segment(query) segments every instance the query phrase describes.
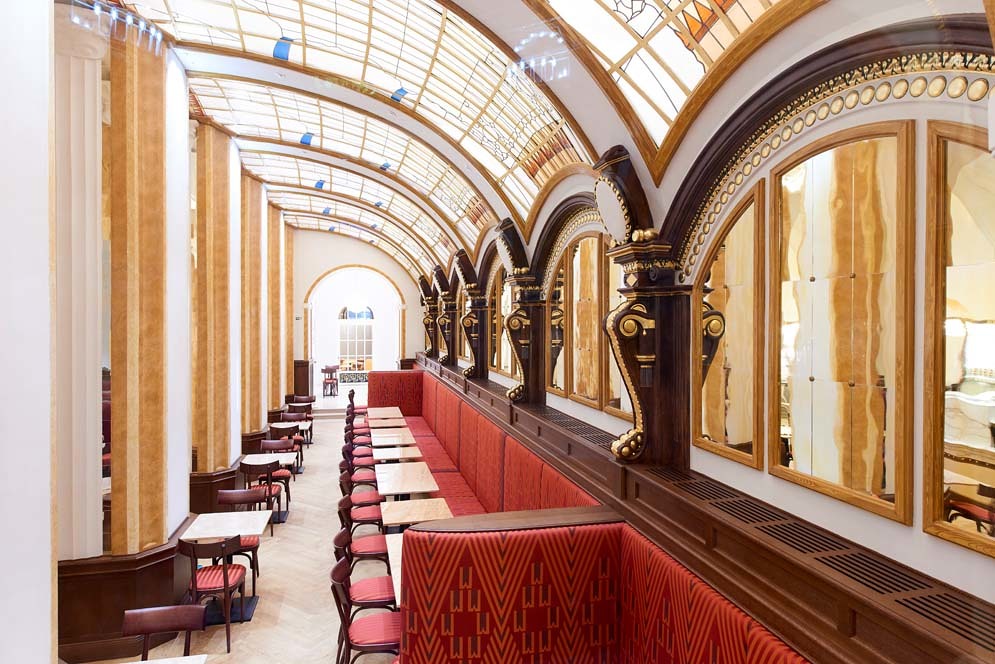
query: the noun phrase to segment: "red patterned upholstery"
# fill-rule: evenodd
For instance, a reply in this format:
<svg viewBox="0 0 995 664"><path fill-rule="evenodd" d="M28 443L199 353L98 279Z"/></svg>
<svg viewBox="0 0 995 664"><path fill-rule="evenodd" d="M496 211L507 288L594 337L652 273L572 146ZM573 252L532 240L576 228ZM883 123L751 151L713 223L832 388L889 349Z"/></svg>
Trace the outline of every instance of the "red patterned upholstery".
<svg viewBox="0 0 995 664"><path fill-rule="evenodd" d="M520 442L508 436L505 442L504 465L503 498L503 511L531 510L540 509L541 497L541 475L544 464L541 460L529 451Z"/></svg>
<svg viewBox="0 0 995 664"><path fill-rule="evenodd" d="M260 542L260 536L240 536L240 542L243 549L251 549L259 546Z"/></svg>
<svg viewBox="0 0 995 664"><path fill-rule="evenodd" d="M372 449L367 447L361 448L353 448L352 453L353 457L372 457Z"/></svg>
<svg viewBox="0 0 995 664"><path fill-rule="evenodd" d="M424 417L417 416L419 417L406 417L405 419L407 427L411 430L412 434L417 437L424 436L435 436L435 432L430 428Z"/></svg>
<svg viewBox="0 0 995 664"><path fill-rule="evenodd" d="M195 579L191 580L190 588L202 591L220 590L224 588L224 574L222 565L213 565L203 567L197 570ZM228 585L230 588L240 585L244 579L246 574L246 569L243 565L235 564L230 564L227 566L228 574Z"/></svg>
<svg viewBox="0 0 995 664"><path fill-rule="evenodd" d="M948 507L954 508L959 511L969 515L975 519L984 522L990 522L991 514L989 508L980 506L971 502L963 501L950 501Z"/></svg>
<svg viewBox="0 0 995 664"><path fill-rule="evenodd" d="M472 492L476 495L478 470L477 457L477 430L480 417L474 408L467 402L460 400L459 407L460 412L459 421L459 455L458 464L460 472Z"/></svg>
<svg viewBox="0 0 995 664"><path fill-rule="evenodd" d="M382 519L381 509L379 505L369 505L371 506L356 507L351 510L351 519L356 522L373 522Z"/></svg>
<svg viewBox="0 0 995 664"><path fill-rule="evenodd" d="M380 576L353 581L350 587L350 597L353 601L360 602L372 602L383 601L385 602L393 600L395 595L392 580L390 576Z"/></svg>
<svg viewBox="0 0 995 664"><path fill-rule="evenodd" d="M502 499L503 493L505 434L486 417L478 414L477 431L477 474L476 495L487 512L495 512L504 510Z"/></svg>
<svg viewBox="0 0 995 664"><path fill-rule="evenodd" d="M437 390L437 380L427 372L422 372L423 379L422 392L422 405L421 414L432 431L437 431L436 422L437 406L436 402Z"/></svg>
<svg viewBox="0 0 995 664"><path fill-rule="evenodd" d="M460 430L459 423L461 398L447 388L439 386L437 390L437 407L435 431L438 438L454 462L458 462L459 456L459 438Z"/></svg>
<svg viewBox="0 0 995 664"><path fill-rule="evenodd" d="M620 624L619 661L676 664L687 662L713 662L725 664L802 664L806 661L776 637L632 528L626 524L621 531Z"/></svg>
<svg viewBox="0 0 995 664"><path fill-rule="evenodd" d="M543 464L541 475L540 490L540 509L547 509L598 505L600 503L553 468L547 464Z"/></svg>
<svg viewBox="0 0 995 664"><path fill-rule="evenodd" d="M374 505L383 502L384 498L376 491L362 491L360 492L352 493L350 497L351 497L353 505L360 506Z"/></svg>
<svg viewBox="0 0 995 664"><path fill-rule="evenodd" d="M386 540L384 535L369 535L353 539L350 548L353 553L357 555L373 555L387 552L387 547Z"/></svg>
<svg viewBox="0 0 995 664"><path fill-rule="evenodd" d="M414 416L421 415L422 409L422 371L417 370L411 371L374 371L368 373L368 407L383 407L398 406L404 416Z"/></svg>
<svg viewBox="0 0 995 664"><path fill-rule="evenodd" d="M354 620L349 628L349 639L353 644L370 646L381 644L399 643L401 636L401 614L396 611L361 617Z"/></svg>
<svg viewBox="0 0 995 664"><path fill-rule="evenodd" d="M439 487L439 491L432 493L433 497L441 497L445 499L454 517L458 516L482 514L486 511L471 488L460 473L444 472L434 474L434 478Z"/></svg>
<svg viewBox="0 0 995 664"><path fill-rule="evenodd" d="M292 475L291 471L287 469L279 469L272 472L271 475L274 480L278 480L291 479ZM257 478L258 481L264 481L268 478L266 474L260 474Z"/></svg>
<svg viewBox="0 0 995 664"><path fill-rule="evenodd" d="M407 531L403 543L404 570L401 614L404 627L400 656L404 664L423 664L461 661L594 663L612 660L618 627L617 579L619 570L619 524L600 524L563 528L466 534Z"/></svg>
<svg viewBox="0 0 995 664"><path fill-rule="evenodd" d="M354 483L359 482L368 482L376 480L375 472L373 469L365 468L356 471L351 475L351 479Z"/></svg>
<svg viewBox="0 0 995 664"><path fill-rule="evenodd" d="M420 437L417 442L419 448L423 456L423 459L433 473L452 472L457 471L457 467L436 437Z"/></svg>

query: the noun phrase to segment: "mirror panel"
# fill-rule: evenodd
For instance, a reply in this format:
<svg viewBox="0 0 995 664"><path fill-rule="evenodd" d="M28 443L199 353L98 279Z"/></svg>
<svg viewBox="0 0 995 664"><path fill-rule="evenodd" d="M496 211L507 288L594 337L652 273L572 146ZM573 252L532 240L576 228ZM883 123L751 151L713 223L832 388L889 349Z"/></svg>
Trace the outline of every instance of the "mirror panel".
<svg viewBox="0 0 995 664"><path fill-rule="evenodd" d="M617 412L613 414L626 416L630 420L633 412L631 399L626 388L614 354L608 345L606 349L608 374L606 407ZM605 267L608 277L607 301L606 314L620 305L626 299L618 290L624 286L624 271L622 266L614 263L605 256ZM607 245L604 246L607 251Z"/></svg>
<svg viewBox="0 0 995 664"><path fill-rule="evenodd" d="M565 387L565 370L564 347L566 316L564 301L564 294L566 286L566 272L562 259L553 277L554 281L549 288L548 307L549 343L547 367L547 389L562 393Z"/></svg>
<svg viewBox="0 0 995 664"><path fill-rule="evenodd" d="M572 368L572 393L584 399L596 402L599 398L600 374L599 336L601 332L600 303L600 261L602 250L602 241L600 237L586 237L577 242L570 256L571 269L572 311L571 321L573 337Z"/></svg>

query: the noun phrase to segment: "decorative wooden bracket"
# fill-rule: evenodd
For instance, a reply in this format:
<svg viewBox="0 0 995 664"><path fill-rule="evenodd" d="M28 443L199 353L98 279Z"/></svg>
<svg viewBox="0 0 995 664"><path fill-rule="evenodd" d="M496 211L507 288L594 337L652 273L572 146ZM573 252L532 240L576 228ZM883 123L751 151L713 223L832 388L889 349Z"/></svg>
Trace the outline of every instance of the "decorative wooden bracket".
<svg viewBox="0 0 995 664"><path fill-rule="evenodd" d="M456 336L457 313L455 300L450 297L440 297L438 303L438 315L436 319L440 337L440 354L439 363L444 366L455 366L458 353L456 346Z"/></svg>
<svg viewBox="0 0 995 664"><path fill-rule="evenodd" d="M422 320L428 339L428 344L426 350L426 356L433 358L438 357L438 350L436 346L438 331L436 321L438 313L438 305L434 302L428 302L424 304L425 309L425 313Z"/></svg>
<svg viewBox="0 0 995 664"><path fill-rule="evenodd" d="M471 360L471 365L462 371L465 378L486 378L486 336L483 332L488 313L486 300L478 295L468 295L468 313L461 318L460 323L468 342Z"/></svg>
<svg viewBox="0 0 995 664"><path fill-rule="evenodd" d="M522 382L511 388L506 393L509 399L515 402L521 401L526 395L525 381L529 379L527 372L531 355L530 342L531 323L529 312L525 307L519 306L510 313L505 319L504 324L509 337L510 344L518 362L519 367L522 373Z"/></svg>
<svg viewBox="0 0 995 664"><path fill-rule="evenodd" d="M633 428L624 434L612 444L612 452L618 460L631 461L639 457L644 449L646 432L645 427L646 398L653 387L653 377L656 360L656 319L652 300L643 301L633 298L625 301L607 315L603 325L633 404L634 418Z"/></svg>
<svg viewBox="0 0 995 664"><path fill-rule="evenodd" d="M726 328L724 316L720 311L713 309L707 302L703 300L702 309L702 383L706 380L708 372Z"/></svg>
<svg viewBox="0 0 995 664"><path fill-rule="evenodd" d="M551 306L550 311L550 318L549 325L551 337L549 341L550 345L550 352L549 367L555 367L558 359L563 350L565 330L564 331L565 319L565 313L564 309L558 306Z"/></svg>

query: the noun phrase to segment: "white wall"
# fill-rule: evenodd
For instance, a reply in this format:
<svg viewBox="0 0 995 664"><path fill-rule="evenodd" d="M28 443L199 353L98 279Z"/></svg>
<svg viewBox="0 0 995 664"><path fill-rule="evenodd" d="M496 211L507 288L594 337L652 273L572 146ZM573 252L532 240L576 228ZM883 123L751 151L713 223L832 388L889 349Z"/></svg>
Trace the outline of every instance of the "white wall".
<svg viewBox="0 0 995 664"><path fill-rule="evenodd" d="M166 165L166 317L167 353L166 362L167 490L166 521L168 534L174 532L189 514L189 475L191 471L191 285L190 236L191 226L190 203L190 140L187 83L182 64L170 50L166 55L167 65L165 97Z"/></svg>
<svg viewBox="0 0 995 664"><path fill-rule="evenodd" d="M31 445L17 445L19 472L7 472L0 486L0 501L8 508L0 511L0 528L5 535L0 552L0 569L4 570L4 598L0 605L0 620L4 636L0 641L0 661L33 664L53 661L56 636L53 609L54 556L52 551L54 519L51 436L51 388L50 177L53 4L33 1L18 7L15 15L0 23L0 53L5 65L0 71L0 86L10 94L16 94L17 103L7 105L0 128L0 144L11 158L0 161L0 223L8 240L0 245L0 261L8 278L0 280L0 306L10 314L0 328L0 363L4 378L0 383L0 399L7 417L0 418L0 436L12 450L12 441L24 438L24 422L31 422Z"/></svg>
<svg viewBox="0 0 995 664"><path fill-rule="evenodd" d="M303 359L303 309L305 295L315 281L332 269L346 265L370 266L384 273L396 284L401 293L405 311L405 346L403 356L413 358L415 353L424 349L424 331L421 323L422 313L418 288L411 276L398 264L381 251L366 243L356 239L320 231L294 230L294 358Z"/></svg>
<svg viewBox="0 0 995 664"><path fill-rule="evenodd" d="M229 209L230 249L229 260L230 271L229 278L229 340L230 420L230 447L229 464L233 463L241 454L241 217L241 163L238 149L232 141L230 145L229 164L230 198Z"/></svg>

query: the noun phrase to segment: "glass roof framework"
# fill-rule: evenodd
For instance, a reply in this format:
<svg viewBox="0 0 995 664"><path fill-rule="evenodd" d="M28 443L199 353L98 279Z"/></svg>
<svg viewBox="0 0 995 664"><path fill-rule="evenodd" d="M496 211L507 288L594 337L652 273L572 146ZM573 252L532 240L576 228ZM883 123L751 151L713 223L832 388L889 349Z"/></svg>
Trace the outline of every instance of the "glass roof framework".
<svg viewBox="0 0 995 664"><path fill-rule="evenodd" d="M267 139L308 147L314 147L368 163L371 167L394 173L435 203L448 217L466 245L473 247L481 231L498 223L497 217L471 184L437 153L405 132L371 116L338 104L290 90L255 82L193 75L188 84L198 103L196 109L241 137Z"/></svg>
<svg viewBox="0 0 995 664"><path fill-rule="evenodd" d="M369 243L387 254L396 261L412 276L413 280L417 282L419 276L425 274L424 266L415 263L405 251L390 241L386 241L376 233L341 220L334 219L324 220L309 216L285 212L284 219L291 226L298 229L337 233Z"/></svg>
<svg viewBox="0 0 995 664"><path fill-rule="evenodd" d="M525 218L540 189L559 168L575 162L592 163L582 141L552 102L516 62L466 20L432 0L143 0L126 3L179 41L236 50L286 61L361 82L401 105L451 137L498 181L521 218Z"/></svg>
<svg viewBox="0 0 995 664"><path fill-rule="evenodd" d="M299 213L325 216L336 220L352 222L356 228L366 228L378 231L392 240L423 268L423 274L430 274L435 264L445 265L444 260L420 244L401 226L357 205L297 191L276 189L269 191L269 200L289 214ZM318 219L313 223L321 223Z"/></svg>
<svg viewBox="0 0 995 664"><path fill-rule="evenodd" d="M456 252L457 248L450 238L440 229L436 222L427 215L413 202L396 191L376 181L358 174L322 163L284 155L258 152L241 151L242 163L248 171L268 184L286 185L326 192L364 201L396 219L446 258Z"/></svg>
<svg viewBox="0 0 995 664"><path fill-rule="evenodd" d="M579 35L619 88L651 138L659 147L691 92L733 42L779 0L542 0Z"/></svg>

